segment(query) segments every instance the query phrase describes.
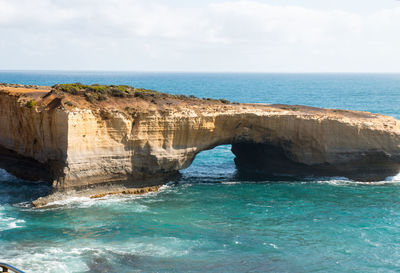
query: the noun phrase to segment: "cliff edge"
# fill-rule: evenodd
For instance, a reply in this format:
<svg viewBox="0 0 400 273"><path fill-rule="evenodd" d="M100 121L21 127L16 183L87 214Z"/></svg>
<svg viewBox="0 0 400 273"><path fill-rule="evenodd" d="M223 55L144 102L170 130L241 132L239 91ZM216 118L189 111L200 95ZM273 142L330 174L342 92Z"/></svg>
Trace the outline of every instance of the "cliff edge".
<svg viewBox="0 0 400 273"><path fill-rule="evenodd" d="M344 176L355 180L370 181L382 180L388 176L396 175L400 170L400 122L392 117L364 112L317 108L304 106L248 104L231 103L224 100L214 100L164 94L149 90L123 86L112 86L58 85L49 87L2 84L0 88L0 167L19 177L32 180L50 181L56 191L90 188L99 185L107 185L132 188L157 186L183 169L189 166L199 152L224 144L231 144L238 170L244 173L260 173L270 175L303 175Z"/></svg>

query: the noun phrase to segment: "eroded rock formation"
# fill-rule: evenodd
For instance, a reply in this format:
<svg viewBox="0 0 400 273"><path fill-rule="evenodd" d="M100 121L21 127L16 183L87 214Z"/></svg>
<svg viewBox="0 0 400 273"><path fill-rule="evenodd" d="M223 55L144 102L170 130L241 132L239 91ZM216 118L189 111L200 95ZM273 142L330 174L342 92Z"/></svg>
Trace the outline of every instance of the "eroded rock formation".
<svg viewBox="0 0 400 273"><path fill-rule="evenodd" d="M0 166L21 177L51 181L55 189L82 188L95 185L116 183L137 187L156 185L190 165L197 153L222 144L231 144L239 171L271 174L318 175L338 175L365 181L379 180L398 173L400 169L400 122L391 117L363 112L323 109L301 106L242 104L229 104L220 102L169 96L155 98L110 98L105 101L88 102L77 95L48 93L49 89L29 89L0 87L0 154Z"/></svg>

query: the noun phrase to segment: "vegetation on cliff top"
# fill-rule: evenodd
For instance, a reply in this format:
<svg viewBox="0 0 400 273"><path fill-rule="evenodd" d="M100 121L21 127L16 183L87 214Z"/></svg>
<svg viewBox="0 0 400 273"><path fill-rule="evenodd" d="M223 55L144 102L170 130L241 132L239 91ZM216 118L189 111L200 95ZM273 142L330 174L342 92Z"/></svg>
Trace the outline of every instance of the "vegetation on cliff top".
<svg viewBox="0 0 400 273"><path fill-rule="evenodd" d="M95 84L89 85L78 83L70 83L66 84L57 84L52 86L53 90L71 94L76 95L84 96L88 102L102 101L107 100L108 97L131 98L134 97L138 97L144 99L167 98L175 98L183 100L196 100L200 99L192 95L188 97L184 95L174 95L163 93L153 90L140 88L136 88L131 86L125 85L103 85ZM225 104L230 103L229 101L224 99L218 100L207 98L206 100L218 101Z"/></svg>
<svg viewBox="0 0 400 273"><path fill-rule="evenodd" d="M158 96L167 95L153 90L149 90L140 88L135 88L131 86L125 85L98 85L100 84L87 85L79 83L72 83L68 84L57 84L52 86L53 90L59 91L75 95L82 95L90 102L106 100L109 96L122 98L131 97Z"/></svg>

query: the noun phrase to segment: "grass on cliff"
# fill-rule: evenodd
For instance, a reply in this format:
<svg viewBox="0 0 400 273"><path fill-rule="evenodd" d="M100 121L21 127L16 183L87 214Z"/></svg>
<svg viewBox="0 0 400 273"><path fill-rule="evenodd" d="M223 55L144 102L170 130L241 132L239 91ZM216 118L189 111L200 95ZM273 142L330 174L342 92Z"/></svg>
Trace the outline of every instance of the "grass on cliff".
<svg viewBox="0 0 400 273"><path fill-rule="evenodd" d="M200 99L192 95L188 97L184 95L174 95L160 92L153 90L140 88L136 88L132 86L124 85L103 85L95 84L89 85L78 83L69 83L67 84L57 84L52 86L53 90L71 94L76 95L84 96L86 100L92 103L96 101L102 101L106 100L110 97L128 98L137 97L144 99L151 99L152 101L157 98L175 98L183 100L200 100ZM202 100L207 100L218 101L225 104L231 103L229 101L224 99L218 100L208 98Z"/></svg>
<svg viewBox="0 0 400 273"><path fill-rule="evenodd" d="M27 101L25 105L26 107L31 108L35 107L37 103L35 100L29 100L31 101Z"/></svg>
<svg viewBox="0 0 400 273"><path fill-rule="evenodd" d="M131 86L125 85L98 85L100 84L87 85L79 83L71 83L69 84L57 84L51 87L54 90L59 91L67 93L74 95L80 95L85 97L87 101L91 102L107 100L109 96L116 97L124 98L131 97L139 97L160 95L164 94L153 90L149 90L140 88L135 88Z"/></svg>

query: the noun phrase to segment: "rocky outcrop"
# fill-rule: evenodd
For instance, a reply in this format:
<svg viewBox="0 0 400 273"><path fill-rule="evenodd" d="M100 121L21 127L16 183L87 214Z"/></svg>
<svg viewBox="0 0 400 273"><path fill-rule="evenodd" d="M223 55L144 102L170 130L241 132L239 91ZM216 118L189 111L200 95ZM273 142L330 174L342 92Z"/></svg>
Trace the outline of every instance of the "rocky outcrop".
<svg viewBox="0 0 400 273"><path fill-rule="evenodd" d="M244 173L262 173L270 175L338 175L365 181L379 180L398 173L400 169L400 121L390 117L363 112L323 109L300 106L242 104L229 104L217 101L171 97L150 99L136 97L127 99L111 98L106 101L90 103L70 94L59 95L43 90L22 93L11 88L3 88L0 97L0 166L19 176L51 181L55 189L87 188L94 185L117 184L129 187L139 187L159 185L167 178L176 175L178 171L189 166L199 152L224 144L231 144L238 170ZM35 100L34 105L26 103Z"/></svg>
<svg viewBox="0 0 400 273"><path fill-rule="evenodd" d="M57 179L62 176L63 170L67 158L68 128L68 114L62 109L58 108L41 111L37 111L37 109L26 107L27 98L9 94L3 91L0 95L0 167L5 169L21 178L32 180L47 180Z"/></svg>

